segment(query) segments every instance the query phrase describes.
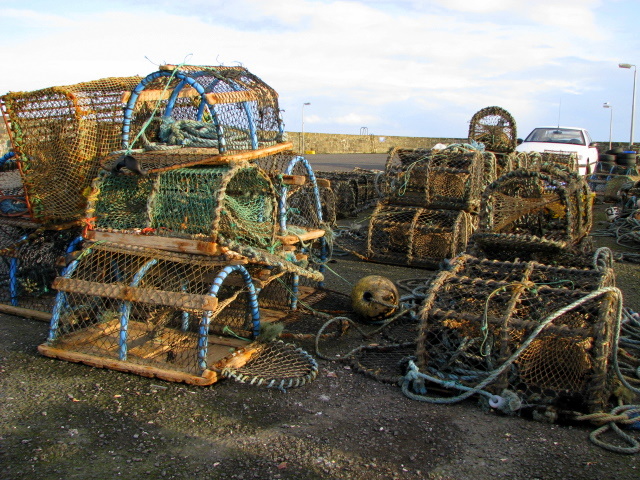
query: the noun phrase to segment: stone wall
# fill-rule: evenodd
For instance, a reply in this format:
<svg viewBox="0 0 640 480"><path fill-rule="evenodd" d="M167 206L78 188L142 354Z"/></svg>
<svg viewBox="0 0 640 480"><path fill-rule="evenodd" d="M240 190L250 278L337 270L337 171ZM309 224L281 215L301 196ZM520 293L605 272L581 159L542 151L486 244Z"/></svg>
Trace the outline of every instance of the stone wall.
<svg viewBox="0 0 640 480"><path fill-rule="evenodd" d="M350 135L344 134L304 133L304 149L300 132L287 132L287 139L293 143L293 149L301 154L305 151L312 151L317 154L365 153L387 153L392 147L409 148L430 148L439 143L447 144L468 142L467 138L447 138L415 137L372 135Z"/></svg>

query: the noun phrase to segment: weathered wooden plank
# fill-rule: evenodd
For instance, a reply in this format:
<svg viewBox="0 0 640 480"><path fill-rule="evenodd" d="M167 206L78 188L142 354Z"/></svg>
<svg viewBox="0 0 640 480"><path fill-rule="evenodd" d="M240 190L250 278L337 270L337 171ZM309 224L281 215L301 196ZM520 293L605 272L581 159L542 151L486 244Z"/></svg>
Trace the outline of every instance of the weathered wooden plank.
<svg viewBox="0 0 640 480"><path fill-rule="evenodd" d="M306 182L306 177L302 175L282 175L282 181L284 184L291 185L304 185Z"/></svg>
<svg viewBox="0 0 640 480"><path fill-rule="evenodd" d="M285 245L290 245L295 244L301 241L307 241L323 237L325 233L325 231L321 229L314 230L309 230L299 235L292 235L280 236L276 237Z"/></svg>
<svg viewBox="0 0 640 480"><path fill-rule="evenodd" d="M106 358L75 352L59 349L43 344L38 347L38 351L45 356L73 362L80 363L99 368L106 368L119 371L136 374L141 376L160 379L173 382L183 382L189 384L204 386L213 384L218 381L218 376L216 372L212 370L205 370L201 376L194 375L178 371L165 369L144 365L135 364L128 362Z"/></svg>
<svg viewBox="0 0 640 480"><path fill-rule="evenodd" d="M214 242L210 242L188 239L184 239L151 235L140 235L129 233L107 232L91 230L86 233L86 239L92 241L99 241L139 246L145 248L158 249L184 253L207 255L215 256L224 254L228 249ZM227 264L227 262L221 261L221 263Z"/></svg>
<svg viewBox="0 0 640 480"><path fill-rule="evenodd" d="M190 309L212 311L216 309L218 302L217 298L211 296L169 291L115 284L109 284L69 278L57 277L52 284L53 288L61 291L84 294L135 302L142 302L150 304L169 306L179 309Z"/></svg>
<svg viewBox="0 0 640 480"><path fill-rule="evenodd" d="M93 342L99 338L107 336L119 330L121 324L117 318L108 322L96 324L90 326L65 335L59 340L60 344L65 346L65 348L71 348L78 345L85 344Z"/></svg>
<svg viewBox="0 0 640 480"><path fill-rule="evenodd" d="M13 305L0 304L0 312L8 314L47 322L51 321L51 313L34 310L21 307L11 306Z"/></svg>

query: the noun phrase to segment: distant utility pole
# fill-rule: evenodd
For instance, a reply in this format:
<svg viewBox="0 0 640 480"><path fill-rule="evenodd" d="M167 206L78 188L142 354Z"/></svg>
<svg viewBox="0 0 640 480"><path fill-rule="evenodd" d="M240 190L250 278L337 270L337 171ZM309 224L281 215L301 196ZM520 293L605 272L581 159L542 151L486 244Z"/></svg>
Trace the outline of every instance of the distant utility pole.
<svg viewBox="0 0 640 480"><path fill-rule="evenodd" d="M301 154L304 155L305 153L305 149L304 128L304 107L310 105L309 101L304 103L302 105L302 114L301 135Z"/></svg>

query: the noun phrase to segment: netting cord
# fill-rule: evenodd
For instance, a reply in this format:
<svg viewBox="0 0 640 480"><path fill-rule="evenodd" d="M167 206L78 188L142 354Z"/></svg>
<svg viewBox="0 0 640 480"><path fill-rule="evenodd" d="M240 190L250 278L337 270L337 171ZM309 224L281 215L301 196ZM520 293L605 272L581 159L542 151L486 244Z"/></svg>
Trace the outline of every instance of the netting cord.
<svg viewBox="0 0 640 480"><path fill-rule="evenodd" d="M627 217L618 217L605 229L597 230L590 233L591 236L603 237L608 236L615 237L616 244L627 248L636 250L640 249L640 221L634 218L634 213Z"/></svg>
<svg viewBox="0 0 640 480"><path fill-rule="evenodd" d="M30 234L22 237L19 240L7 247L0 249L0 256L10 256L15 253L18 248L36 238L40 235L45 231L45 227L40 227Z"/></svg>
<svg viewBox="0 0 640 480"><path fill-rule="evenodd" d="M616 316L617 320L615 330L619 333L622 311L622 293L617 287L605 287L592 292L547 316L511 356L499 367L492 372L482 381L474 387L468 387L453 380L445 380L422 373L413 361L409 361L409 370L401 382L401 388L406 397L419 401L441 404L453 404L466 399L477 393L490 397L490 406L502 409L517 402L508 401L504 396L498 396L482 390L488 385L495 381L510 365L514 363L536 338L544 328L556 319L568 312L593 299L606 294L612 294L618 298ZM423 390L421 383L425 380L438 384L446 388L460 390L464 392L454 397L436 397L417 394L410 390L414 384L419 390Z"/></svg>
<svg viewBox="0 0 640 480"><path fill-rule="evenodd" d="M359 346L353 349L344 355L337 355L334 357L330 357L324 354L320 350L320 340L325 329L329 327L333 323L340 321L342 324L342 329L346 331L346 327L352 325L361 335L365 339L374 335L386 328L392 323L406 314L411 311L417 309L420 305L414 305L403 309L385 321L382 325L370 332L364 332L352 319L343 316L333 317L322 325L315 337L315 352L318 357L325 360L334 361L347 360L353 357L354 353L363 347Z"/></svg>

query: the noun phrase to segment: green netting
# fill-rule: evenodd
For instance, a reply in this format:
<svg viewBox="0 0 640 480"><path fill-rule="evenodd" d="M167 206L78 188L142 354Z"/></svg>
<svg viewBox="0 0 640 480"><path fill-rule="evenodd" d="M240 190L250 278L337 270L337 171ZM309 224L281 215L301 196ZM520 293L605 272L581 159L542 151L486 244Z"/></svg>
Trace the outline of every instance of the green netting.
<svg viewBox="0 0 640 480"><path fill-rule="evenodd" d="M89 221L98 230L217 241L218 236L250 246L268 248L274 245L277 213L275 195L272 183L262 170L249 164L210 167L186 168L151 174L147 176L104 174L95 182L88 213Z"/></svg>

